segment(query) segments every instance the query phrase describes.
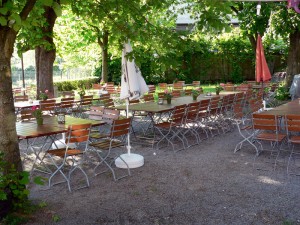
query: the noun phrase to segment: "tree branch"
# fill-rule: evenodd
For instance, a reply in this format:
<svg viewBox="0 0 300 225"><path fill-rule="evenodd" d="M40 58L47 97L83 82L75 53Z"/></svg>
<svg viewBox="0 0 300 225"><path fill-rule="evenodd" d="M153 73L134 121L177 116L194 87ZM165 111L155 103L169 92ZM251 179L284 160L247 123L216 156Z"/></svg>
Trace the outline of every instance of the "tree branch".
<svg viewBox="0 0 300 225"><path fill-rule="evenodd" d="M21 12L20 11L20 16L22 20L25 20L26 19L33 8L37 0L27 0L25 5Z"/></svg>

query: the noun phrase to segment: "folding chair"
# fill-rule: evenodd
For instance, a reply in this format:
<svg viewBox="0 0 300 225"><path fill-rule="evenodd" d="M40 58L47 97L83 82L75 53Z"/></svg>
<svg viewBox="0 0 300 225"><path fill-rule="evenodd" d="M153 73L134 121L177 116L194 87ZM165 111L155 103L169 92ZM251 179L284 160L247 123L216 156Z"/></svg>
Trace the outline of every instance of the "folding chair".
<svg viewBox="0 0 300 225"><path fill-rule="evenodd" d="M146 94L148 95L144 95L143 98L144 102L154 102L155 99L154 98L153 94Z"/></svg>
<svg viewBox="0 0 300 225"><path fill-rule="evenodd" d="M86 95L85 97L84 95L80 101L79 106L78 104L77 108L73 109L72 112L74 116L79 117L85 117L84 114L85 112L89 111L92 104L93 98L93 96L91 95Z"/></svg>
<svg viewBox="0 0 300 225"><path fill-rule="evenodd" d="M107 170L96 173L96 170L102 165L107 166L112 173L114 181L118 180L125 177L130 176L130 169L126 162L122 158L120 153L118 153L116 149L122 149L126 150L127 139L127 135L129 134L131 123L131 118L124 119L118 119L113 121L109 135L99 141L91 143L90 145L99 157L100 161L94 169L95 176L101 174L107 171ZM116 177L115 170L112 165L118 157L124 162L127 167L127 174L120 177Z"/></svg>
<svg viewBox="0 0 300 225"><path fill-rule="evenodd" d="M246 143L250 144L255 150L257 155L260 154L256 145L254 145L253 141L254 133L255 135L253 128L252 121L250 118L246 117L244 113L243 112L243 104L241 103L237 103L239 104L234 104L233 109L233 120L237 127L240 135L243 139L239 142L237 143L235 147L234 152L235 153L240 150L241 150L242 146Z"/></svg>
<svg viewBox="0 0 300 225"><path fill-rule="evenodd" d="M193 143L195 144L199 144L201 140L200 137L200 136L197 131L198 127L198 119L200 104L202 103L198 102L194 102L196 103L191 103L187 105L186 110L186 114L184 118L184 125L186 129L183 134L185 138L189 132L194 138L191 138L196 140L196 143ZM189 144L189 141L188 143L188 147L192 146L193 144Z"/></svg>
<svg viewBox="0 0 300 225"><path fill-rule="evenodd" d="M69 97L65 98L62 98L61 101L59 109L59 113L70 114L72 113L72 110L74 106L74 97Z"/></svg>
<svg viewBox="0 0 300 225"><path fill-rule="evenodd" d="M209 130L212 136L215 136L213 132L213 130L216 130L219 135L220 133L219 129L221 129L221 127L219 123L220 109L222 108L220 107L222 104L222 99L219 97L221 96L216 96L212 98L211 97L208 113L208 119L206 124L209 126Z"/></svg>
<svg viewBox="0 0 300 225"><path fill-rule="evenodd" d="M285 118L286 128L288 140L288 143L291 149L291 151L288 159L287 170L287 174L289 175L293 175L300 176L300 151L295 149L295 146L300 144L300 115L286 115Z"/></svg>
<svg viewBox="0 0 300 225"><path fill-rule="evenodd" d="M158 83L158 86L160 91L164 91L164 90L168 89L168 87L167 83Z"/></svg>
<svg viewBox="0 0 300 225"><path fill-rule="evenodd" d="M172 145L172 148L174 152L186 148L186 144L185 141L187 142L182 132L183 125L183 121L185 114L186 105L182 105L174 107L174 109L166 110L165 113L166 115L169 114L169 118L165 121L154 123L154 135L153 150L156 144L156 149L159 149L159 144L164 140L165 140L170 144ZM175 146L173 142L175 138L179 139L182 144L182 148L180 149L176 149L175 151ZM155 143L156 134L155 130L161 137L157 143Z"/></svg>
<svg viewBox="0 0 300 225"><path fill-rule="evenodd" d="M181 97L181 91L179 90L173 90L172 93L173 98L176 98Z"/></svg>
<svg viewBox="0 0 300 225"><path fill-rule="evenodd" d="M274 166L273 170L274 169L275 169L280 150L281 150L281 146L283 142L286 138L286 135L280 133L280 125L278 122L278 117L275 115L264 114L258 113L254 113L252 116L253 124L253 128L255 131L253 138L254 142L259 144L259 154L256 154L254 161L254 163L261 152L266 151L270 151L270 159L273 155L275 157ZM272 149L266 149L262 146L265 142L269 143L271 148Z"/></svg>
<svg viewBox="0 0 300 225"><path fill-rule="evenodd" d="M148 93L148 94L152 94L153 95L155 93L156 89L155 85L148 85L149 90Z"/></svg>
<svg viewBox="0 0 300 225"><path fill-rule="evenodd" d="M52 162L56 169L51 175L49 179L49 187L62 182L58 182L51 185L52 180L56 174L61 174L64 179L67 183L69 191L71 191L71 175L76 169L80 170L83 174L86 180L87 185L85 187L89 187L89 182L88 177L85 171L81 168L83 161L78 159L79 156L83 155L86 151L88 147L89 137L90 132L91 124L81 124L79 125L72 125L68 127L68 131L66 135L66 147L57 149L49 150L47 151L47 155L50 157ZM71 143L75 144L77 148L71 148L69 147ZM58 158L61 160L56 160Z"/></svg>
<svg viewBox="0 0 300 225"><path fill-rule="evenodd" d="M14 96L14 100L15 102L24 101L28 101L29 97L28 99L28 95L17 95L19 96Z"/></svg>
<svg viewBox="0 0 300 225"><path fill-rule="evenodd" d="M210 99L205 99L207 100L202 100L199 102L200 106L199 105L199 110L197 118L197 132L202 131L205 133L207 140L209 137L208 132L207 130L209 129L208 126L207 127L209 113L208 112L210 103Z"/></svg>
<svg viewBox="0 0 300 225"><path fill-rule="evenodd" d="M56 100L54 99L46 99L48 100L43 100L39 102L40 104L40 108L43 112L44 113L50 115L48 114L53 115L56 113Z"/></svg>

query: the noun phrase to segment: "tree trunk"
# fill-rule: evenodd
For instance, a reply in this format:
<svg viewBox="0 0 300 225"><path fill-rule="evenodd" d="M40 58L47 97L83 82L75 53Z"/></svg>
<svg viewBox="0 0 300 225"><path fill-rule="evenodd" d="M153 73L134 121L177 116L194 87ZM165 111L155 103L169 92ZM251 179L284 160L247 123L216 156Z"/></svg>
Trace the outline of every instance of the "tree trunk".
<svg viewBox="0 0 300 225"><path fill-rule="evenodd" d="M108 38L109 34L106 30L103 35L103 38L102 45L100 45L100 46L102 50L102 69L101 80L104 80L102 81L107 82L108 80Z"/></svg>
<svg viewBox="0 0 300 225"><path fill-rule="evenodd" d="M287 71L286 84L288 88L289 88L293 80L294 75L300 74L300 31L298 30L297 30L293 33L291 33L289 37L290 43L288 54L287 65Z"/></svg>
<svg viewBox="0 0 300 225"><path fill-rule="evenodd" d="M48 97L51 98L54 96L53 81L53 65L55 58L55 53L56 53L55 49L49 51L47 50L43 47L36 47L35 51L36 67L37 88L37 97L41 91L44 92L45 90L49 90Z"/></svg>
<svg viewBox="0 0 300 225"><path fill-rule="evenodd" d="M14 105L12 89L11 64L11 59L13 52L13 48L15 41L17 33L11 28L5 27L0 27L0 86L0 145L0 152L4 152L4 160L10 164L14 164L17 170L22 171L22 166L19 149L15 123L16 119Z"/></svg>
<svg viewBox="0 0 300 225"><path fill-rule="evenodd" d="M42 28L43 32L46 35L42 38L47 42L48 42L51 47L50 51L48 46L47 48L43 46L37 46L35 50L36 66L37 92L37 97L41 91L43 92L48 89L48 97L54 97L53 80L53 65L55 60L56 52L55 46L53 40L53 28L57 17L52 7L44 7L45 11L44 16L47 22L47 26Z"/></svg>

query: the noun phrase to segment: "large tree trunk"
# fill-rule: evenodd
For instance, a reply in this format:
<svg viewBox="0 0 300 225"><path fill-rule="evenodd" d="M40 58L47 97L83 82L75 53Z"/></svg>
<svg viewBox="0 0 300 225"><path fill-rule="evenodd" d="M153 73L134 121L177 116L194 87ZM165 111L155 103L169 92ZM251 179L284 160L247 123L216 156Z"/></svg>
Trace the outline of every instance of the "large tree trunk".
<svg viewBox="0 0 300 225"><path fill-rule="evenodd" d="M288 88L289 88L293 80L294 75L300 74L300 31L298 30L297 30L293 33L291 33L289 37L290 43L288 54L287 65L287 71L286 84Z"/></svg>
<svg viewBox="0 0 300 225"><path fill-rule="evenodd" d="M47 26L42 28L43 32L46 35L42 38L49 43L51 47L51 50L47 49L43 46L36 47L35 51L36 65L37 90L37 96L42 91L48 90L49 92L48 96L53 98L54 94L53 83L53 65L55 60L56 52L55 46L53 40L53 28L57 17L52 7L44 7L45 9L44 17L45 17L47 22Z"/></svg>
<svg viewBox="0 0 300 225"><path fill-rule="evenodd" d="M14 164L17 170L21 171L22 167L19 149L15 123L16 119L14 105L12 90L11 67L11 59L13 52L13 48L15 41L17 33L11 28L5 27L0 27L0 122L0 152L4 152L4 160L10 164Z"/></svg>
<svg viewBox="0 0 300 225"><path fill-rule="evenodd" d="M55 53L56 53L55 49L49 51L47 50L43 47L36 47L35 51L36 67L37 88L37 95L39 95L40 91L44 92L45 90L49 90L48 97L52 98L54 96L53 81L53 65L55 58Z"/></svg>
<svg viewBox="0 0 300 225"><path fill-rule="evenodd" d="M104 31L102 43L101 41L100 44L98 40L98 42L101 48L102 52L102 69L101 80L105 82L109 81L108 80L108 41L109 33L106 31Z"/></svg>

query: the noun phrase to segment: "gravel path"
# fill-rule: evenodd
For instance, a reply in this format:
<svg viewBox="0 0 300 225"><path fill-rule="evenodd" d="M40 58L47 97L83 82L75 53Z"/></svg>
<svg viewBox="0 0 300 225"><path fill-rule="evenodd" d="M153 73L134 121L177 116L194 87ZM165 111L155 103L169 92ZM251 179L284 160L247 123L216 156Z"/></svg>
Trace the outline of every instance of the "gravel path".
<svg viewBox="0 0 300 225"><path fill-rule="evenodd" d="M157 151L155 156L151 147L139 144L133 144L133 151L145 156L145 166L132 170L132 176L115 182L109 173L93 177L93 172L89 169L91 187L69 193L66 184L57 185L48 190L43 187L31 185L31 199L38 203L42 201L46 202L47 206L36 213L28 224L117 224L123 225L130 224L172 224L176 225L199 224L228 224L232 225L251 224L300 224L300 177L287 177L284 162L278 166L276 172L253 170L254 150L250 147L246 147L237 153L233 154L233 148L240 138L236 131L203 141L200 145L175 153L169 147ZM60 220L54 223L55 218Z"/></svg>

